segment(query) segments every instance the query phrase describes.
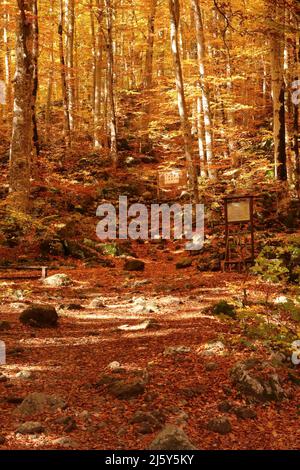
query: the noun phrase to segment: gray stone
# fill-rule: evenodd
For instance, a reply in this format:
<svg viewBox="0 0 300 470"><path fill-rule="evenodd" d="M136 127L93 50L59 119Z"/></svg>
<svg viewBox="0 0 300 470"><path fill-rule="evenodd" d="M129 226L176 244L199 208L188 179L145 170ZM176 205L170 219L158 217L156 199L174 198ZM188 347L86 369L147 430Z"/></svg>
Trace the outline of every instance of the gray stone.
<svg viewBox="0 0 300 470"><path fill-rule="evenodd" d="M18 378L27 380L33 378L33 376L32 372L25 370L21 371L16 374L17 379Z"/></svg>
<svg viewBox="0 0 300 470"><path fill-rule="evenodd" d="M26 422L22 424L17 428L16 433L25 434L39 434L44 432L46 430L45 429L40 422L36 422L30 421L31 422Z"/></svg>
<svg viewBox="0 0 300 470"><path fill-rule="evenodd" d="M274 368L269 365L258 360L249 360L249 361L237 363L232 369L230 373L230 376L233 383L241 392L255 400L264 402L283 399L286 395L284 390L281 385L279 378Z"/></svg>
<svg viewBox="0 0 300 470"><path fill-rule="evenodd" d="M246 406L239 406L241 407L237 407L233 410L237 417L244 420L249 419L255 419L257 416L256 412L251 408Z"/></svg>
<svg viewBox="0 0 300 470"><path fill-rule="evenodd" d="M190 352L192 350L188 347L184 346L168 346L170 347L166 347L163 354L166 356L181 354L186 354Z"/></svg>
<svg viewBox="0 0 300 470"><path fill-rule="evenodd" d="M68 275L61 273L63 274L56 274L47 278L43 280L44 285L51 287L61 287L70 286L72 283L72 281Z"/></svg>
<svg viewBox="0 0 300 470"><path fill-rule="evenodd" d="M218 433L224 435L229 433L232 431L232 427L230 422L228 418L226 417L217 417L212 419L211 419L207 425L207 429L213 432Z"/></svg>
<svg viewBox="0 0 300 470"><path fill-rule="evenodd" d="M216 341L218 342L209 343L204 345L202 352L203 355L207 356L220 355L224 355L226 352L226 348L224 344L220 341Z"/></svg>
<svg viewBox="0 0 300 470"><path fill-rule="evenodd" d="M189 440L187 436L182 429L173 425L167 425L155 438L151 443L148 450L196 450L196 448Z"/></svg>
<svg viewBox="0 0 300 470"><path fill-rule="evenodd" d="M106 308L106 306L102 298L98 297L93 299L92 300L88 306L89 309L95 309L102 308Z"/></svg>
<svg viewBox="0 0 300 470"><path fill-rule="evenodd" d="M29 416L41 413L50 411L52 412L58 409L65 409L66 405L65 401L59 397L55 395L49 395L42 393L35 392L28 395L22 402L17 409L15 413L25 416Z"/></svg>
<svg viewBox="0 0 300 470"><path fill-rule="evenodd" d="M74 440L68 437L62 437L52 441L52 445L60 447L69 448L74 448L74 449L78 447L78 443Z"/></svg>

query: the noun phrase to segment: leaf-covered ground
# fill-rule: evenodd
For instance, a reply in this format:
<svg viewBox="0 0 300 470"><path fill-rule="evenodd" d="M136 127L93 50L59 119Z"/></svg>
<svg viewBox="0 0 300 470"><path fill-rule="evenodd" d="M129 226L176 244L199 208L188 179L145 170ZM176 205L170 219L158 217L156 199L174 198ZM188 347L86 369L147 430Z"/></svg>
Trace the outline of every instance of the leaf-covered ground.
<svg viewBox="0 0 300 470"><path fill-rule="evenodd" d="M63 437L68 438L64 442L80 449L146 449L160 429L146 429L131 419L138 412L149 412L155 415L160 424L173 423L183 429L197 449L300 449L299 409L300 387L289 379L290 373L299 378L299 368L288 363L278 366L277 371L287 393L285 400L262 403L250 403L233 385L230 378L230 370L237 362L254 357L269 361L272 348L267 338L245 335L245 321L250 327L254 318L261 318L268 324L271 311L259 304L265 297L266 286L251 277L248 281L248 308L240 308L243 296L244 275L228 273L201 273L194 267L176 271L174 263L167 260L168 253L158 252L158 260L147 259L145 272L129 274L123 270L123 259L117 259L115 268L105 268L64 270L73 280L71 287L53 288L45 287L40 279L1 280L0 319L9 321L11 328L0 332L0 337L7 345L7 365L0 367L0 434L4 439L1 449L52 449L60 447L56 440ZM146 370L149 377L144 393L132 399L118 399L111 395L108 389L97 384L111 363L116 361L125 368ZM24 305L31 302L54 305L59 311L59 326L54 329L38 329L22 325L18 319ZM67 407L24 418L16 412L21 400L34 391L58 395L67 402ZM212 315L208 307L221 299L226 299L236 304L238 313L237 319ZM224 435L207 430L207 422L218 416L225 416L231 421L232 431ZM297 325L285 311L274 310L271 322L278 322L285 332L297 332ZM236 407L244 405L256 412L256 419L241 419L232 411L222 411L227 401ZM38 421L44 428L44 432L31 435L15 433L21 422ZM221 341L225 347L223 354L203 355L203 349L208 343ZM154 319L156 328L136 330L118 330L121 325L139 325L147 319ZM94 309L87 308L92 299L101 297L104 305ZM168 353L169 347L185 346L178 353ZM273 288L273 299L283 293Z"/></svg>

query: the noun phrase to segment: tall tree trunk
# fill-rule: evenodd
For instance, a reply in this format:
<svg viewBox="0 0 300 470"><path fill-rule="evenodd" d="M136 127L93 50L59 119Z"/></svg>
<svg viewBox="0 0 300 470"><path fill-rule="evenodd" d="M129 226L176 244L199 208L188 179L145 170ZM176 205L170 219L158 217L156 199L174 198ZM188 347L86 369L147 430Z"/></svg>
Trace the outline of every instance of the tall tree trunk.
<svg viewBox="0 0 300 470"><path fill-rule="evenodd" d="M272 94L273 102L273 123L274 143L275 177L282 181L287 181L287 166L286 143L285 112L285 86L283 70L284 56L284 33L278 28L274 27L274 29L271 33L270 41L271 63ZM275 14L273 17L276 21L280 21L278 0L276 0L275 9ZM272 1L271 9L274 9L274 5Z"/></svg>
<svg viewBox="0 0 300 470"><path fill-rule="evenodd" d="M12 75L11 70L11 61L10 44L8 32L9 30L9 22L10 16L9 16L7 3L5 3L4 8L5 8L3 18L4 21L3 26L3 39L5 55L5 75L6 97L6 113L11 112L12 104L12 90L11 79Z"/></svg>
<svg viewBox="0 0 300 470"><path fill-rule="evenodd" d="M60 0L60 13L58 30L59 38L59 48L61 71L61 80L62 96L64 111L64 136L66 148L71 146L70 119L67 88L66 73L64 50L63 32L64 24L64 11L63 0Z"/></svg>
<svg viewBox="0 0 300 470"><path fill-rule="evenodd" d="M102 147L101 130L101 113L102 91L102 71L103 63L102 65L103 55L102 28L102 10L103 8L102 1L96 0L96 7L95 14L91 20L92 22L91 24L93 32L93 44L94 50L93 54L94 58L94 72L93 81L94 85L93 98L93 122L94 126L93 138L94 148L98 149ZM96 28L95 24L94 17L96 17Z"/></svg>
<svg viewBox="0 0 300 470"><path fill-rule="evenodd" d="M180 11L179 0L169 0L170 17L171 27L171 45L174 65L178 102L178 106L184 142L185 154L189 175L190 186L193 192L196 204L199 200L197 175L195 169L192 151L192 145L191 126L189 121L185 96L182 69L179 49L178 34L180 15Z"/></svg>
<svg viewBox="0 0 300 470"><path fill-rule="evenodd" d="M48 143L49 138L50 118L53 89L54 67L54 37L53 22L54 4L54 0L51 0L49 8L49 16L51 19L51 25L50 48L50 67L47 88L47 99L46 104L45 121L46 133L45 138Z"/></svg>
<svg viewBox="0 0 300 470"><path fill-rule="evenodd" d="M115 105L114 86L114 62L113 39L112 31L113 25L113 10L111 0L105 0L106 15L107 33L107 88L109 104L110 118L109 116L110 126L110 138L111 142L110 147L111 156L114 167L117 167L118 158L117 137L117 126Z"/></svg>
<svg viewBox="0 0 300 470"><path fill-rule="evenodd" d="M205 67L206 57L206 49L202 16L198 0L191 0L192 6L194 12L196 28L197 48L197 53L200 78L200 85L202 93L202 99L204 122L206 157L208 165L207 173L209 177L213 177L214 173L211 167L214 158L213 149L213 143L212 122L210 108L210 102L209 91L205 81L206 77Z"/></svg>
<svg viewBox="0 0 300 470"><path fill-rule="evenodd" d="M30 175L32 144L32 107L34 66L33 59L33 39L34 35L33 26L33 0L17 0L17 7L16 56L16 67L14 81L14 113L10 155L10 200L13 207L16 211L27 212L29 208L30 182Z"/></svg>
<svg viewBox="0 0 300 470"><path fill-rule="evenodd" d="M34 37L33 42L33 62L34 66L33 85L32 115L33 125L33 142L35 150L36 156L38 157L40 153L40 148L38 131L36 113L36 104L39 84L38 79L38 69L39 47L39 34L38 11L38 7L37 0L33 0L33 33Z"/></svg>
<svg viewBox="0 0 300 470"><path fill-rule="evenodd" d="M143 124L145 127L145 138L143 139L144 143L143 146L145 151L151 150L152 145L151 144L149 136L149 126L151 119L151 90L153 82L153 57L154 43L155 23L155 19L158 0L151 0L149 17L148 18L148 29L147 46L145 64L145 70L143 83L145 94L145 98L146 100L144 112L145 114L145 119Z"/></svg>
<svg viewBox="0 0 300 470"><path fill-rule="evenodd" d="M75 124L74 114L75 108L75 91L74 68L74 52L75 12L75 5L74 0L65 0L66 22L66 67L67 69L66 80L68 99L69 118L70 126L70 130L71 134L74 130Z"/></svg>

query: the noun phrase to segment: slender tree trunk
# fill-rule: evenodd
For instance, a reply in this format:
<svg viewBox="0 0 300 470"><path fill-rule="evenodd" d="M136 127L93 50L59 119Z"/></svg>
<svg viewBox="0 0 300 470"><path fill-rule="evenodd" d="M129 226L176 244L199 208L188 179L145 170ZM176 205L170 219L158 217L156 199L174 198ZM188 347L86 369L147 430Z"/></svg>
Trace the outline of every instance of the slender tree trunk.
<svg viewBox="0 0 300 470"><path fill-rule="evenodd" d="M280 30L276 28L276 30L272 31L270 39L271 65L272 91L273 105L273 123L274 143L275 177L282 181L287 181L287 166L286 143L285 112L285 86L283 70L284 52L284 33ZM279 18L279 7L276 2L275 9L275 17L278 22ZM272 7L274 10L274 5L272 1Z"/></svg>
<svg viewBox="0 0 300 470"><path fill-rule="evenodd" d="M8 34L9 26L9 21L10 17L7 8L7 4L5 4L5 9L3 17L4 22L3 25L3 39L5 55L5 75L6 97L6 107L7 113L11 112L12 106L12 88L11 79L12 75L11 70L11 62L10 43Z"/></svg>
<svg viewBox="0 0 300 470"><path fill-rule="evenodd" d="M33 42L33 62L34 66L33 87L32 113L33 127L33 142L35 150L36 156L38 157L40 153L40 148L38 130L36 114L36 105L38 90L39 83L38 78L38 69L39 47L39 34L38 11L38 7L37 0L33 0L33 33L34 37Z"/></svg>
<svg viewBox="0 0 300 470"><path fill-rule="evenodd" d="M51 20L51 25L50 48L50 67L47 88L47 94L46 109L45 118L46 134L45 136L47 143L49 140L50 116L51 112L51 106L53 90L54 67L54 37L53 24ZM49 16L52 21L54 10L54 0L51 0L49 8Z"/></svg>
<svg viewBox="0 0 300 470"><path fill-rule="evenodd" d="M103 57L102 26L102 12L103 8L102 1L100 4L100 0L96 0L96 10L95 14L96 20L96 27L93 21L93 33L94 37L93 41L94 47L94 75L93 79L94 83L93 102L93 121L94 127L93 138L94 148L98 149L102 147L101 129L102 123L101 113L102 91L102 79Z"/></svg>
<svg viewBox="0 0 300 470"><path fill-rule="evenodd" d="M33 61L33 39L34 35L32 13L33 15L33 0L17 0L17 7L16 55L16 67L14 81L14 111L12 135L10 153L10 200L13 207L16 211L24 212L28 212L29 208L30 182L30 175L32 144L32 109L34 62Z"/></svg>
<svg viewBox="0 0 300 470"><path fill-rule="evenodd" d="M170 17L171 27L171 45L174 65L178 102L178 106L184 141L185 153L189 174L190 186L193 192L196 204L199 200L197 175L195 169L192 151L192 145L191 126L189 121L185 96L181 62L179 50L178 35L180 16L180 11L179 0L169 0Z"/></svg>
<svg viewBox="0 0 300 470"><path fill-rule="evenodd" d="M113 39L112 33L113 23L113 8L110 0L105 0L106 13L107 33L107 87L109 104L110 118L110 137L111 141L110 148L111 156L114 167L117 167L118 158L117 137L117 126L115 105L114 86L114 62Z"/></svg>
<svg viewBox="0 0 300 470"><path fill-rule="evenodd" d="M62 96L64 111L64 135L66 147L70 147L71 145L70 120L68 100L67 86L66 75L66 70L64 52L63 30L64 26L64 13L63 0L60 0L60 14L58 31L59 37L59 47L61 70L61 80Z"/></svg>
<svg viewBox="0 0 300 470"><path fill-rule="evenodd" d="M75 113L75 88L74 65L74 52L75 12L75 7L74 0L65 0L66 22L66 67L67 71L66 76L66 80L68 100L69 118L70 126L70 130L71 134L74 130L75 124L74 111Z"/></svg>
<svg viewBox="0 0 300 470"><path fill-rule="evenodd" d="M145 71L143 83L145 94L146 103L144 111L145 115L145 119L143 124L145 127L145 135L144 142L143 146L145 151L151 150L152 145L151 144L149 136L149 126L151 119L151 114L152 110L151 103L151 90L153 82L153 57L154 43L155 23L155 19L158 0L151 0L149 17L148 18L148 30L147 47L145 63Z"/></svg>
<svg viewBox="0 0 300 470"><path fill-rule="evenodd" d="M210 102L209 91L205 81L206 79L205 65L206 59L206 49L202 16L198 0L191 0L192 7L194 12L196 28L197 50L198 63L200 78L200 85L202 93L202 102L204 121L205 145L207 162L208 166L207 173L209 177L213 177L214 173L211 167L214 159L213 148L213 143L212 122L210 108Z"/></svg>

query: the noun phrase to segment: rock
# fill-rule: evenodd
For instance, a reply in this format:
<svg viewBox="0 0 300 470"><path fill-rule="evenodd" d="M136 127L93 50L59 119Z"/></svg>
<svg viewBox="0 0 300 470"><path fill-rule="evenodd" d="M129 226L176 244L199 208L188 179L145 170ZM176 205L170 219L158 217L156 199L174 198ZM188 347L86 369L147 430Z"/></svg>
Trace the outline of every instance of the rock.
<svg viewBox="0 0 300 470"><path fill-rule="evenodd" d="M34 327L44 328L51 327L56 327L58 322L58 316L56 310L53 306L49 305L45 305L33 304L25 309L20 315L19 319L22 324Z"/></svg>
<svg viewBox="0 0 300 470"><path fill-rule="evenodd" d="M45 429L40 422L33 422L29 421L31 422L26 422L22 424L17 428L16 433L23 434L39 434L44 432L46 430Z"/></svg>
<svg viewBox="0 0 300 470"><path fill-rule="evenodd" d="M92 300L88 306L89 309L95 309L102 308L106 308L106 306L102 298L98 297L93 299Z"/></svg>
<svg viewBox="0 0 300 470"><path fill-rule="evenodd" d="M227 401L225 401L221 402L218 406L218 410L223 413L227 413L232 410L233 405L231 403Z"/></svg>
<svg viewBox="0 0 300 470"><path fill-rule="evenodd" d="M6 441L5 437L1 435L0 436L0 445L4 445Z"/></svg>
<svg viewBox="0 0 300 470"><path fill-rule="evenodd" d="M101 379L97 382L96 386L105 386L107 390L110 394L116 398L121 399L130 399L141 395L145 392L146 384L148 380L148 375L147 371L141 370L134 370L118 369L115 374L107 374L103 375Z"/></svg>
<svg viewBox="0 0 300 470"><path fill-rule="evenodd" d="M55 422L57 424L63 425L64 426L63 430L68 433L74 431L77 427L77 425L75 419L71 416L64 416L56 419Z"/></svg>
<svg viewBox="0 0 300 470"><path fill-rule="evenodd" d="M156 320L152 319L150 319L136 325L123 325L118 327L117 329L123 331L139 331L149 329L158 329L160 326Z"/></svg>
<svg viewBox="0 0 300 470"><path fill-rule="evenodd" d="M235 365L230 372L230 376L233 383L240 391L246 395L251 397L253 400L265 402L275 400L282 400L285 396L285 392L280 383L279 378L274 368L267 363L263 363L258 360L249 360L244 362L240 362Z"/></svg>
<svg viewBox="0 0 300 470"><path fill-rule="evenodd" d="M224 417L218 417L211 419L207 425L207 429L210 431L224 435L229 433L232 431L232 427L230 422L228 418Z"/></svg>
<svg viewBox="0 0 300 470"><path fill-rule="evenodd" d="M52 441L52 445L60 447L69 448L76 448L78 447L78 443L74 440L68 437L62 437Z"/></svg>
<svg viewBox="0 0 300 470"><path fill-rule="evenodd" d="M28 395L22 402L15 412L23 416L29 416L45 412L52 411L52 412L58 409L64 409L66 406L66 402L59 397L55 395L49 395L42 393L35 392Z"/></svg>
<svg viewBox="0 0 300 470"><path fill-rule="evenodd" d="M145 263L144 262L140 260L132 259L133 260L128 260L125 262L124 269L126 271L144 271L145 267Z"/></svg>
<svg viewBox="0 0 300 470"><path fill-rule="evenodd" d="M224 355L226 352L226 348L224 344L222 342L218 341L217 342L209 343L205 344L200 353L206 356L220 355Z"/></svg>
<svg viewBox="0 0 300 470"><path fill-rule="evenodd" d="M134 413L134 414L130 420L131 425L132 424L139 424L138 432L142 433L143 434L147 434L152 432L160 427L160 423L159 422L153 414L149 412L138 411Z"/></svg>
<svg viewBox="0 0 300 470"><path fill-rule="evenodd" d="M167 425L154 439L149 446L149 450L196 450L196 448L189 440L186 434L180 428L173 425Z"/></svg>
<svg viewBox="0 0 300 470"><path fill-rule="evenodd" d="M3 331L11 329L11 326L9 322L7 321L0 321L0 331Z"/></svg>
<svg viewBox="0 0 300 470"><path fill-rule="evenodd" d="M274 304L284 304L289 303L289 301L287 297L285 296L279 296L274 300Z"/></svg>
<svg viewBox="0 0 300 470"><path fill-rule="evenodd" d="M159 309L158 305L153 302L149 302L144 297L134 298L133 303L134 305L132 309L133 313L139 314L140 313L145 313L149 314L151 313L155 313L159 311Z"/></svg>
<svg viewBox="0 0 300 470"><path fill-rule="evenodd" d="M283 352L277 351L273 351L275 352L272 352L269 358L270 362L275 366L281 365L285 363L287 359L285 355L285 354L281 353Z"/></svg>
<svg viewBox="0 0 300 470"><path fill-rule="evenodd" d="M186 354L190 352L192 350L188 347L184 346L168 346L170 347L166 347L163 353L164 356L170 356L180 354Z"/></svg>
<svg viewBox="0 0 300 470"><path fill-rule="evenodd" d="M136 397L144 393L145 389L145 384L141 382L138 380L131 382L128 383L123 381L118 381L110 386L109 390L111 394L115 397L119 399L128 399Z"/></svg>
<svg viewBox="0 0 300 470"><path fill-rule="evenodd" d="M55 274L43 280L44 285L51 287L62 287L69 286L72 284L72 280L65 274Z"/></svg>
<svg viewBox="0 0 300 470"><path fill-rule="evenodd" d="M18 378L27 380L33 378L33 376L32 372L25 370L23 371L21 371L16 374L17 379Z"/></svg>
<svg viewBox="0 0 300 470"><path fill-rule="evenodd" d="M241 407L237 407L233 410L237 417L244 420L249 419L255 419L257 418L257 414L256 413L252 408L244 406L239 406Z"/></svg>
<svg viewBox="0 0 300 470"><path fill-rule="evenodd" d="M176 269L184 269L188 268L192 266L193 260L190 258L184 258L176 263Z"/></svg>
<svg viewBox="0 0 300 470"><path fill-rule="evenodd" d="M197 383L199 384L194 384L193 386L185 387L184 388L180 390L183 396L188 399L191 399L196 397L202 395L207 392L207 388L205 384Z"/></svg>
<svg viewBox="0 0 300 470"><path fill-rule="evenodd" d="M218 369L218 364L214 362L209 362L204 365L206 366L204 366L206 371L210 372L214 371Z"/></svg>
<svg viewBox="0 0 300 470"><path fill-rule="evenodd" d="M231 304L224 300L221 300L221 301L214 305L212 309L212 313L215 315L224 315L228 316L232 318L236 318L236 314L235 307Z"/></svg>
<svg viewBox="0 0 300 470"><path fill-rule="evenodd" d="M109 369L113 371L117 371L121 369L121 364L119 362L115 361L111 362L107 367Z"/></svg>
<svg viewBox="0 0 300 470"><path fill-rule="evenodd" d="M84 307L83 307L79 304L73 303L75 304L63 304L59 306L59 310L72 311L79 311L84 309Z"/></svg>

